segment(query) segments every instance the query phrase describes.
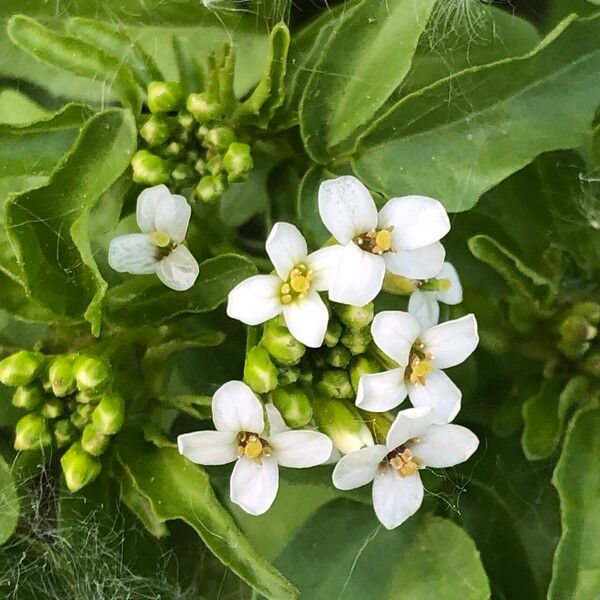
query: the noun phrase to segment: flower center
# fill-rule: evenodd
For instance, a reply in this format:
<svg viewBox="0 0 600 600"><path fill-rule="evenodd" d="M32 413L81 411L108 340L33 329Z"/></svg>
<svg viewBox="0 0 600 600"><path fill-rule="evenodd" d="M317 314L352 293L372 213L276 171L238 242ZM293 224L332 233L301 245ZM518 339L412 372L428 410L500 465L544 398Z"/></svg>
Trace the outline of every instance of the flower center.
<svg viewBox="0 0 600 600"><path fill-rule="evenodd" d="M409 356L409 361L405 371L405 380L416 385L425 385L426 381L426 377L432 369L431 361L434 357L430 352L426 352L424 344L417 341L411 349Z"/></svg>
<svg viewBox="0 0 600 600"><path fill-rule="evenodd" d="M447 278L442 278L440 279L435 278L423 281L419 284L419 288L423 291L444 292L450 289L451 285L451 280Z"/></svg>
<svg viewBox="0 0 600 600"><path fill-rule="evenodd" d="M280 286L280 297L282 304L288 304L293 301L303 299L310 288L314 275L312 270L307 265L300 263L293 268L290 273L287 280Z"/></svg>
<svg viewBox="0 0 600 600"><path fill-rule="evenodd" d="M382 468L386 466L386 462L392 467L399 476L406 477L416 473L423 464L419 458L415 457L411 449L407 445L403 444L387 454L382 464ZM418 437L413 440L409 442L419 442Z"/></svg>
<svg viewBox="0 0 600 600"><path fill-rule="evenodd" d="M168 233L163 231L155 231L149 234L155 245L159 248L166 248L172 245L172 241Z"/></svg>
<svg viewBox="0 0 600 600"><path fill-rule="evenodd" d="M252 460L260 464L262 457L270 457L270 448L267 441L262 438L257 434L249 432L240 432L237 437L237 448L239 457L243 456Z"/></svg>
<svg viewBox="0 0 600 600"><path fill-rule="evenodd" d="M373 229L365 233L355 237L353 241L362 249L368 252L379 255L392 250L392 238L391 233L393 230L393 226L383 229Z"/></svg>

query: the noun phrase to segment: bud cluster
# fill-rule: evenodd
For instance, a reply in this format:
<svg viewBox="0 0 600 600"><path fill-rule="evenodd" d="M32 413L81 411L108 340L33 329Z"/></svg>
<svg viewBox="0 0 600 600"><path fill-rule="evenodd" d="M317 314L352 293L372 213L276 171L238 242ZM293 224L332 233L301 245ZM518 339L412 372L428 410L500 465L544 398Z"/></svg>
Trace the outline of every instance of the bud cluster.
<svg viewBox="0 0 600 600"><path fill-rule="evenodd" d="M231 183L244 181L253 167L251 151L243 132L237 130L231 118L220 101L208 92L185 94L182 85L177 82L154 81L148 86L147 97L148 114L143 114L139 122L139 148L132 158L133 179L138 183L149 186L167 184L171 190L185 193L191 198L209 202L217 200Z"/></svg>
<svg viewBox="0 0 600 600"><path fill-rule="evenodd" d="M37 352L22 350L0 361L0 383L16 388L12 401L13 405L27 412L16 424L14 448L21 451L54 446L60 449L68 448L60 460L68 488L72 491L77 491L95 479L101 473L102 465L99 457L106 451L111 437L119 431L124 423L125 409L123 398L113 390L113 373L110 363L101 357L80 353L48 356Z"/></svg>
<svg viewBox="0 0 600 600"><path fill-rule="evenodd" d="M561 353L569 359L580 361L584 372L600 378L600 348L598 334L598 326L600 322L600 303L591 301L583 301L572 306L563 316L558 329L559 336L558 347Z"/></svg>

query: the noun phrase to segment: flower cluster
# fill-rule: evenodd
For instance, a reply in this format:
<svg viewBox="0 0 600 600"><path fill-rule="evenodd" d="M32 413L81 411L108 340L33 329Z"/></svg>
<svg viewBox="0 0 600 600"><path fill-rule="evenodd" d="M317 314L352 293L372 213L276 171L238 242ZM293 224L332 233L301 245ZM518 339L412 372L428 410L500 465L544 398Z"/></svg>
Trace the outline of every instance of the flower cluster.
<svg viewBox="0 0 600 600"><path fill-rule="evenodd" d="M266 241L266 251L275 269L269 274L253 276L237 285L229 294L227 314L251 326L262 325L262 336L250 333L257 341L247 352L243 382L228 382L213 397L213 418L217 431L180 435L179 452L199 464L222 464L237 460L231 479L231 500L252 514L260 514L270 508L277 492L278 466L306 467L327 462L338 462L333 473L334 486L346 490L373 482L373 503L377 516L387 529L397 527L420 507L424 494L419 469L450 467L468 459L478 447L477 437L466 428L451 424L461 407L461 392L443 371L464 361L478 345L477 323L473 314L439 324L439 302L459 304L463 293L455 269L445 260L445 252L440 240L451 228L444 206L432 198L413 196L391 199L378 211L370 192L355 177L345 176L321 183L318 200L321 218L333 237L323 248L309 253L305 239L295 225L276 223ZM389 281L410 293L409 312L386 311L375 314L372 302ZM389 414L408 397L414 407ZM254 393L263 395L262 404Z"/></svg>

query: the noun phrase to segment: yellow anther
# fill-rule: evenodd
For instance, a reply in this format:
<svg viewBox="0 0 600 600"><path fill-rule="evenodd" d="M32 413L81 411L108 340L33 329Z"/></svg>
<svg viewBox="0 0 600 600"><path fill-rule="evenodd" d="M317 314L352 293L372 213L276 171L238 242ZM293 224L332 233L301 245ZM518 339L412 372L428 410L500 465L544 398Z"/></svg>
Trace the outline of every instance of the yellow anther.
<svg viewBox="0 0 600 600"><path fill-rule="evenodd" d="M165 248L171 245L171 239L168 233L161 231L153 231L150 235L155 245L160 248Z"/></svg>
<svg viewBox="0 0 600 600"><path fill-rule="evenodd" d="M310 282L307 277L300 275L292 275L290 279L291 288L298 293L303 293L307 292L310 286Z"/></svg>
<svg viewBox="0 0 600 600"><path fill-rule="evenodd" d="M446 291L450 289L451 285L451 283L450 279L444 278L440 279L438 279L437 283L438 287L438 291Z"/></svg>
<svg viewBox="0 0 600 600"><path fill-rule="evenodd" d="M405 477L409 476L417 472L418 468L417 464L411 461L406 463L399 469L400 474Z"/></svg>
<svg viewBox="0 0 600 600"><path fill-rule="evenodd" d="M255 459L261 456L263 452L263 446L259 438L255 436L251 436L244 446L244 455L248 458Z"/></svg>
<svg viewBox="0 0 600 600"><path fill-rule="evenodd" d="M286 294L281 296L281 300L282 304L288 304L292 302L292 296L288 294Z"/></svg>
<svg viewBox="0 0 600 600"><path fill-rule="evenodd" d="M280 290L281 294L285 295L290 293L291 289L290 285L286 283L285 283L281 286Z"/></svg>
<svg viewBox="0 0 600 600"><path fill-rule="evenodd" d="M383 252L389 251L391 249L392 241L391 232L387 228L376 233L375 240L376 246Z"/></svg>
<svg viewBox="0 0 600 600"><path fill-rule="evenodd" d="M425 359L424 361L420 361L414 365L412 370L414 375L418 378L425 377L432 369L431 363Z"/></svg>

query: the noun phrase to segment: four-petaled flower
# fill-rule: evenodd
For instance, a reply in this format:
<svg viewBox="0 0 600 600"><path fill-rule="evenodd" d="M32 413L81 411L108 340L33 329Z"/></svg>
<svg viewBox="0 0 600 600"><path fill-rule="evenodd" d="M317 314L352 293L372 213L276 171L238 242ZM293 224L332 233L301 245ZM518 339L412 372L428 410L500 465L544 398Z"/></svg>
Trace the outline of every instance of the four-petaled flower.
<svg viewBox="0 0 600 600"><path fill-rule="evenodd" d="M363 409L376 412L387 411L397 406L408 396L415 407L431 407L435 423L447 423L452 421L460 409L461 391L442 370L462 363L475 349L478 343L477 322L473 314L437 325L424 331L417 318L408 313L399 311L385 311L376 315L373 321L371 331L377 347L396 363L397 367L381 373L363 375L360 379L357 392L356 405Z"/></svg>
<svg viewBox="0 0 600 600"><path fill-rule="evenodd" d="M280 222L275 224L266 242L266 251L275 269L276 274L253 276L241 282L229 293L227 309L228 315L249 325L257 325L267 321L282 313L288 328L293 336L299 341L309 347L318 347L322 345L328 322L328 309L317 292L328 290L330 275L339 258L338 247L327 247L308 254L306 241L298 229L289 223Z"/></svg>
<svg viewBox="0 0 600 600"><path fill-rule="evenodd" d="M432 414L429 408L422 407L407 409L399 412L388 433L385 445L376 445L361 449L342 457L336 466L332 476L335 487L342 490L356 489L373 481L372 496L374 509L378 518L387 529L394 529L417 511L422 502L424 490L418 470L427 467L444 468L456 465L468 459L478 447L478 439L471 431L461 426L452 424L438 425L432 423Z"/></svg>
<svg viewBox="0 0 600 600"><path fill-rule="evenodd" d="M269 433L265 432L266 428L263 405L246 384L239 381L230 381L219 388L212 398L212 417L217 431L199 431L178 436L178 445L180 453L195 463L206 465L220 465L236 461L230 480L230 499L251 515L261 515L269 509L277 495L279 478L278 467L308 468L326 462L332 454L332 441L325 435L316 431L300 430L288 430L273 404L268 406Z"/></svg>
<svg viewBox="0 0 600 600"><path fill-rule="evenodd" d="M386 269L395 274L411 279L429 279L436 276L443 266L445 251L439 240L450 231L449 218L443 205L435 199L415 195L390 199L379 212L367 188L354 176L343 176L321 183L318 195L319 210L322 221L343 250L329 289L329 296L332 301L358 306L363 306L374 299L382 287Z"/></svg>
<svg viewBox="0 0 600 600"><path fill-rule="evenodd" d="M184 243L191 214L191 209L184 196L172 195L166 185L159 185L145 190L138 197L136 214L138 226L142 232L120 236L111 241L108 254L109 265L116 271L134 274L150 274L155 273L166 286L177 291L184 291L192 287L199 273L198 263Z"/></svg>

